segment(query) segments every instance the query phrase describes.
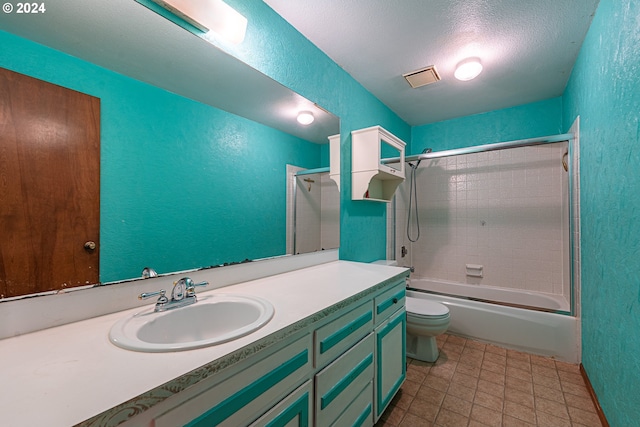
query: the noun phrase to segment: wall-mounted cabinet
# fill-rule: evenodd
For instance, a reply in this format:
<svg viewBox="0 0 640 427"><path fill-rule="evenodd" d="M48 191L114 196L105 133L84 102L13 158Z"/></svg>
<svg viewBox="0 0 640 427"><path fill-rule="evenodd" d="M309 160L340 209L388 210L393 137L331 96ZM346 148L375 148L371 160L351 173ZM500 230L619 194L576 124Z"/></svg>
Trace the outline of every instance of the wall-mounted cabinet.
<svg viewBox="0 0 640 427"><path fill-rule="evenodd" d="M352 200L369 200L385 202L389 202L393 196L396 189L405 179L405 142L379 126L376 126L352 132ZM400 161L396 163L383 164L382 159L398 157Z"/></svg>

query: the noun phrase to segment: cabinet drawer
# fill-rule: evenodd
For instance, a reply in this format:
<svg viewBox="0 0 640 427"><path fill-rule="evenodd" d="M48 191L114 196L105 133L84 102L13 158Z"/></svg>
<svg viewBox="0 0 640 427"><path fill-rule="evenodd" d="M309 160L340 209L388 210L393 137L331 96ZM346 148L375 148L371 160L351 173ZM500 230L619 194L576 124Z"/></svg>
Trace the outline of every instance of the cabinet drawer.
<svg viewBox="0 0 640 427"><path fill-rule="evenodd" d="M311 419L313 412L313 408L312 404L313 400L313 384L312 379L308 381L284 399L255 422L251 424L251 427L283 427L288 426L305 427L313 425Z"/></svg>
<svg viewBox="0 0 640 427"><path fill-rule="evenodd" d="M335 422L332 426L339 427L345 426L360 427L369 427L373 425L373 410L372 406L373 392L373 383L369 382L365 388L347 408L344 412Z"/></svg>
<svg viewBox="0 0 640 427"><path fill-rule="evenodd" d="M306 380L312 374L311 347L311 335L309 334L284 348L264 358L256 357L253 363L245 364L246 368L188 400L179 406L155 418L155 427L174 427L179 425L198 426L223 426L236 427L250 424Z"/></svg>
<svg viewBox="0 0 640 427"><path fill-rule="evenodd" d="M315 368L321 368L339 356L356 343L363 337L372 331L373 327L373 306L371 301L368 302L354 309L315 331Z"/></svg>
<svg viewBox="0 0 640 427"><path fill-rule="evenodd" d="M377 296L374 300L375 324L377 325L394 313L401 307L405 305L405 301L406 283L404 279L399 282L390 289Z"/></svg>
<svg viewBox="0 0 640 427"><path fill-rule="evenodd" d="M374 370L374 337L371 333L355 346L337 359L316 375L315 394L316 427L329 426L340 416L373 378Z"/></svg>

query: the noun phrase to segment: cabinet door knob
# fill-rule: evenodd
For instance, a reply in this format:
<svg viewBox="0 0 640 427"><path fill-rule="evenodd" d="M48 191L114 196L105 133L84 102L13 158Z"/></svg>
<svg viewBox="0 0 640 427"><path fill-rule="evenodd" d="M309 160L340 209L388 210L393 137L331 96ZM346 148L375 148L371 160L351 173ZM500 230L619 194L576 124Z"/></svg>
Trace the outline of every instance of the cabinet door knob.
<svg viewBox="0 0 640 427"><path fill-rule="evenodd" d="M393 299L393 303L396 304L398 301L398 299L394 297Z"/></svg>
<svg viewBox="0 0 640 427"><path fill-rule="evenodd" d="M89 251L92 251L96 249L96 243L93 241L88 241L84 243L84 248Z"/></svg>

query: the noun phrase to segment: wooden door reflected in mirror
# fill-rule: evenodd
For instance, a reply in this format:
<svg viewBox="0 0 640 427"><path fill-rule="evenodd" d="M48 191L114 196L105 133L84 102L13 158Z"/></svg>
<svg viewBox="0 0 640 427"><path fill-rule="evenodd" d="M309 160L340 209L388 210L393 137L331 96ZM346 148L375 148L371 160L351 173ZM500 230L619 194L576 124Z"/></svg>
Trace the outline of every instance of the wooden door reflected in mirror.
<svg viewBox="0 0 640 427"><path fill-rule="evenodd" d="M99 279L100 114L100 99L4 69L0 70L0 299L96 283Z"/></svg>

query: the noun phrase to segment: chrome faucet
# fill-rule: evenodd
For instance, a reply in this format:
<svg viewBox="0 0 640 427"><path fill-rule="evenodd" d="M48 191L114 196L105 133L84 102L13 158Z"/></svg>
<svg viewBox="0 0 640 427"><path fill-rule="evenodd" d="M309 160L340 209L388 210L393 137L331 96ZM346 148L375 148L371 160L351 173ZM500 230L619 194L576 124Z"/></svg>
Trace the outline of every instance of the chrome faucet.
<svg viewBox="0 0 640 427"><path fill-rule="evenodd" d="M159 295L154 311L159 312L165 311L194 304L197 300L195 289L197 287L209 286L209 282L194 283L188 276L173 283L173 288L171 292L171 299L167 298L165 289L154 292L140 294L138 298L142 300Z"/></svg>

